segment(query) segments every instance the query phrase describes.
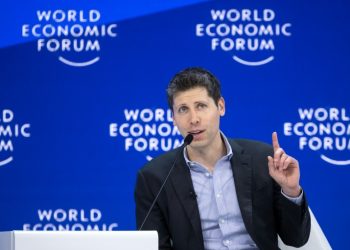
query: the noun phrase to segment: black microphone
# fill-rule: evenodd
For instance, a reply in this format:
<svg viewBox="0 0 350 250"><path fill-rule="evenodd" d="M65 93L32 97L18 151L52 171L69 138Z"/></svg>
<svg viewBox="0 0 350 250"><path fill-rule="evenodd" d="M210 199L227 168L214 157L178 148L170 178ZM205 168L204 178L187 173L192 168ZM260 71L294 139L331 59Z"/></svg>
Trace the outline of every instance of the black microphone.
<svg viewBox="0 0 350 250"><path fill-rule="evenodd" d="M157 200L167 181L177 161L177 160L183 151L184 148L191 143L193 139L193 135L191 134L189 134L185 137L184 142L177 154L169 171L160 188L149 209L139 229L139 231L142 230L142 229L150 214Z"/></svg>

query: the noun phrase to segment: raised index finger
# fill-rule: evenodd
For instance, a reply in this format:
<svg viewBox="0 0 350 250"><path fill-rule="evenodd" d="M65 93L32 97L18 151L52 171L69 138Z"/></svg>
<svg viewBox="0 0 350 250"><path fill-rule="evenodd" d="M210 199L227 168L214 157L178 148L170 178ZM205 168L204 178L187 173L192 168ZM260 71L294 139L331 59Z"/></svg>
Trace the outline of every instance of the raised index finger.
<svg viewBox="0 0 350 250"><path fill-rule="evenodd" d="M280 148L277 135L277 132L273 132L272 135L272 145L274 149L274 151L275 151Z"/></svg>

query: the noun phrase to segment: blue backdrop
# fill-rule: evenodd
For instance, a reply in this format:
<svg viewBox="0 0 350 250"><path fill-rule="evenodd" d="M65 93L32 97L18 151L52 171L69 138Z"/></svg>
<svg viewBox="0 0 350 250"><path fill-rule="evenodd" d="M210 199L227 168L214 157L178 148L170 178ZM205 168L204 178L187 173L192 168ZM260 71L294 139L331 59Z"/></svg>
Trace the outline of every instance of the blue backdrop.
<svg viewBox="0 0 350 250"><path fill-rule="evenodd" d="M181 138L172 124L171 117L166 105L165 89L170 78L178 71L189 66L201 66L210 70L221 80L227 111L222 121L222 130L229 137L242 137L260 140L270 143L271 133L277 130L282 148L298 159L301 165L301 180L310 205L333 249L344 249L350 242L347 231L350 222L349 181L350 175L350 86L349 61L350 54L349 3L341 0L295 1L250 0L220 1L131 1L98 2L84 1L11 1L1 1L0 38L0 230L134 230L135 226L133 192L137 170L151 158L179 145Z"/></svg>

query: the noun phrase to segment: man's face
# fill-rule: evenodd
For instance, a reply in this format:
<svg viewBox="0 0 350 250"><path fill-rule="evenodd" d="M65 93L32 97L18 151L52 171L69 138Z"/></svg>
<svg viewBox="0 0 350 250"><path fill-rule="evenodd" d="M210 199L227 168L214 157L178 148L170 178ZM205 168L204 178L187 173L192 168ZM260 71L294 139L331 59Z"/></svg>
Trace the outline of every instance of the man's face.
<svg viewBox="0 0 350 250"><path fill-rule="evenodd" d="M209 97L207 90L203 87L197 87L176 94L173 99L173 115L174 123L178 128L183 137L190 133L194 137L190 146L195 149L203 149L208 148L215 142L220 139L219 125L220 123L220 116L224 115L225 111L225 106L223 98L219 99L217 106L214 101L213 98Z"/></svg>

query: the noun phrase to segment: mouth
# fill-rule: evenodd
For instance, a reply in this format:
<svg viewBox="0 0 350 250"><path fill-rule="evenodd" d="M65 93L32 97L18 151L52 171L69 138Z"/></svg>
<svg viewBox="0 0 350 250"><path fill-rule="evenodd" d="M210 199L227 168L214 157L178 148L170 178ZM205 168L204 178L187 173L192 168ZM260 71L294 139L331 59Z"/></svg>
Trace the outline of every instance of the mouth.
<svg viewBox="0 0 350 250"><path fill-rule="evenodd" d="M206 130L192 130L194 131L189 131L189 134L193 135L194 139L199 138L197 137L201 137L199 136Z"/></svg>

